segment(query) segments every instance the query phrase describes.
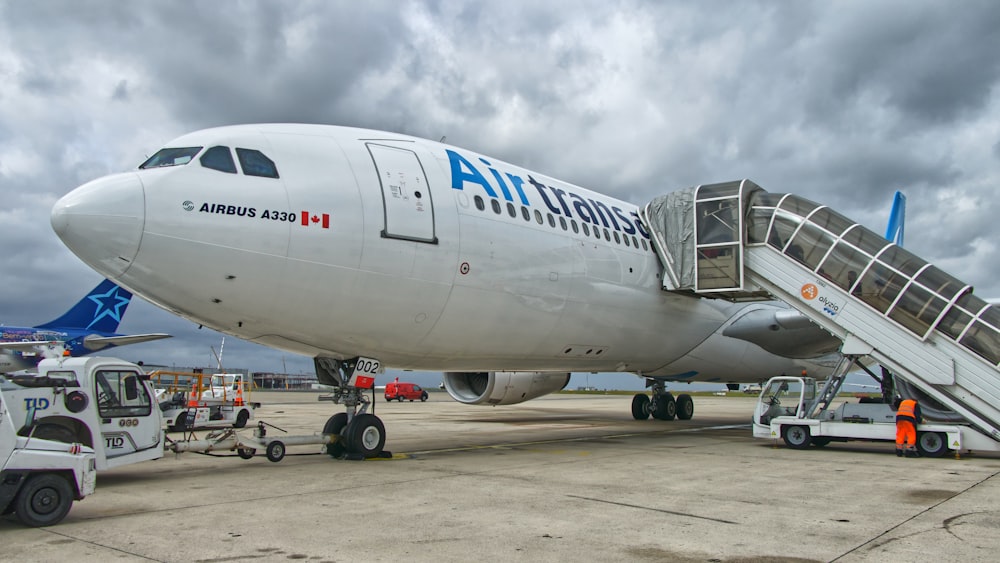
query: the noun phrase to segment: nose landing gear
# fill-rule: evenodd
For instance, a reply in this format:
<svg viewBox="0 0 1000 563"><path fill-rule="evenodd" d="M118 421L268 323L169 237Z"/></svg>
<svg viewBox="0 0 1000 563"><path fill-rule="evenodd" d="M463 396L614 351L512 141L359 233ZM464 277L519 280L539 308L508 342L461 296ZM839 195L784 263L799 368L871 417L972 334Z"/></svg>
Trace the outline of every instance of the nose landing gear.
<svg viewBox="0 0 1000 563"><path fill-rule="evenodd" d="M335 414L328 419L323 429L323 434L334 435L338 439L327 445L327 452L331 457L358 459L392 456L384 450L386 434L383 422L373 414L368 413L370 406L374 411L372 399L364 394L374 384L374 376L380 369L380 362L367 358L354 358L350 360L340 360L324 357L315 357L314 362L319 383L334 387L332 394L320 396L322 400L345 405L345 412Z"/></svg>

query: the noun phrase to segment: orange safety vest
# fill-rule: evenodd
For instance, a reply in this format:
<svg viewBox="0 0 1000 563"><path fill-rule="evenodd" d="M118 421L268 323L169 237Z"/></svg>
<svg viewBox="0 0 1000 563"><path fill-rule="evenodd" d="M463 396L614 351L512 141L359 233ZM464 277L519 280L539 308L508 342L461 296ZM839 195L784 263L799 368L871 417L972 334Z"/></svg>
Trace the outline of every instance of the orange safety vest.
<svg viewBox="0 0 1000 563"><path fill-rule="evenodd" d="M911 420L915 423L917 422L915 413L916 401L912 399L906 399L901 402L897 411L897 421L901 418Z"/></svg>

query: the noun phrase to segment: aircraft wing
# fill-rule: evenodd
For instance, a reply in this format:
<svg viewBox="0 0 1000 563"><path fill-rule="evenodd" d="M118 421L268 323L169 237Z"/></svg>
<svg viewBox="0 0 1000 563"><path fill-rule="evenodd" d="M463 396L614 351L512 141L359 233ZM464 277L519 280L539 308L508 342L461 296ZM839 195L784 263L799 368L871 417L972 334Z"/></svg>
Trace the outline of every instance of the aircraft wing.
<svg viewBox="0 0 1000 563"><path fill-rule="evenodd" d="M92 351L100 350L108 346L122 346L130 344L134 344L173 337L172 335L161 333L150 333L148 334L124 335L103 337L95 335L90 335L84 338L83 343L84 347Z"/></svg>
<svg viewBox="0 0 1000 563"><path fill-rule="evenodd" d="M757 345L769 352L788 358L814 358L839 350L841 341L797 311L790 309L769 308L752 309L735 320L723 330L723 335L748 341Z"/></svg>

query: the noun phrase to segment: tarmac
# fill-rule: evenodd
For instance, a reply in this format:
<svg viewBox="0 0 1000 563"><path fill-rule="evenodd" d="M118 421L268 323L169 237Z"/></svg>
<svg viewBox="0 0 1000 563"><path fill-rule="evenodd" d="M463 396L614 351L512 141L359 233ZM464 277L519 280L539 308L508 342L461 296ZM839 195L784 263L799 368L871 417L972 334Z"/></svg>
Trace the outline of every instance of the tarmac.
<svg viewBox="0 0 1000 563"><path fill-rule="evenodd" d="M1000 455L980 454L932 459L896 458L892 444L855 442L799 451L752 437L749 422L755 399L748 397L695 397L695 417L689 421L633 421L629 395L554 395L508 407L475 407L453 402L443 393L432 393L429 402L375 403L375 412L385 423L392 460L338 461L320 453L320 446L291 446L284 460L272 464L260 452L251 460L184 453L100 473L96 494L76 503L62 524L49 528L27 529L11 519L0 520L0 554L8 561L438 561L679 561L684 562L823 561L996 561L1000 543ZM338 407L316 400L317 393L254 393L263 404L256 417L293 434L315 433Z"/></svg>

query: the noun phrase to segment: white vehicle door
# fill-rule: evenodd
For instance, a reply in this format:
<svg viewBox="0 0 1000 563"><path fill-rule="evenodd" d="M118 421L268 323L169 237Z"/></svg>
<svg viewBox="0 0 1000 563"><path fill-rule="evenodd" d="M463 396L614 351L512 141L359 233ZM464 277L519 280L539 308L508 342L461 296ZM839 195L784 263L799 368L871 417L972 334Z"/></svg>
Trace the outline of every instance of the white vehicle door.
<svg viewBox="0 0 1000 563"><path fill-rule="evenodd" d="M95 392L102 437L105 449L105 456L109 459L160 446L159 442L160 430L157 418L150 415L155 405L138 373L132 370L113 370L98 370L94 378Z"/></svg>

